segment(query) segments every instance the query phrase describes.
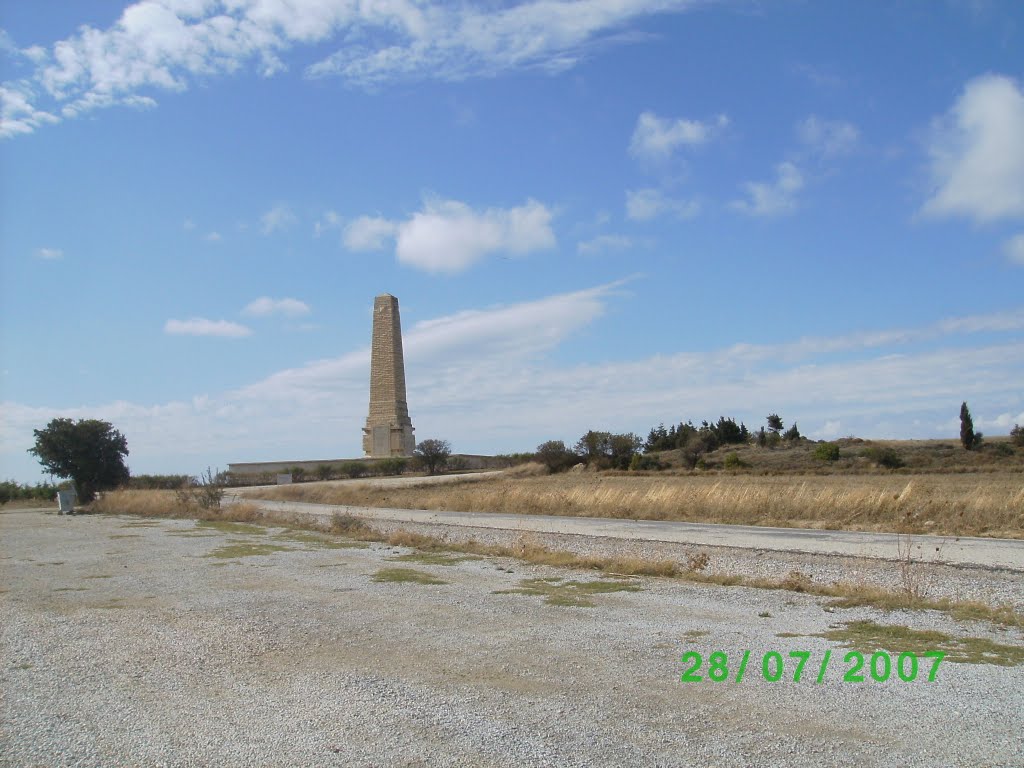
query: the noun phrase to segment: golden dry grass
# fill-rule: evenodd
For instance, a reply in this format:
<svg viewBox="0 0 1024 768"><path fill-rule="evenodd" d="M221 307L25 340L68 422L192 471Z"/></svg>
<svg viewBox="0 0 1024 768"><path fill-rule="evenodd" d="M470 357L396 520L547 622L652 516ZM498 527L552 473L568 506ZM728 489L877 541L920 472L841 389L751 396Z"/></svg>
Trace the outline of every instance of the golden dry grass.
<svg viewBox="0 0 1024 768"><path fill-rule="evenodd" d="M254 522L263 519L263 512L257 505L246 502L229 505L222 505L220 509L206 510L196 505L183 503L180 496L174 491L158 490L119 490L104 493L90 505L91 511L103 514L119 514L146 517L178 518L240 522Z"/></svg>
<svg viewBox="0 0 1024 768"><path fill-rule="evenodd" d="M667 520L790 527L989 536L1024 538L1024 475L1016 471L984 474L781 476L720 475L710 476L634 476L585 473L535 477L504 477L467 483L377 488L359 484L343 485L300 484L258 491L261 498L347 505L443 510Z"/></svg>

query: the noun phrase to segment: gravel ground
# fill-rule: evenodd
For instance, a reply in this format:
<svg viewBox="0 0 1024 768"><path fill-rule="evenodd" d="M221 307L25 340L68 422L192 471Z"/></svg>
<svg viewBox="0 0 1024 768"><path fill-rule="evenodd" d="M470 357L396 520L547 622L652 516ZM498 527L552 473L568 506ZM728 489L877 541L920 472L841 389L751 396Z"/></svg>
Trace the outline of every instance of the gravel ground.
<svg viewBox="0 0 1024 768"><path fill-rule="evenodd" d="M495 594L536 576L590 579L594 576L491 558L444 566L390 562L404 550L383 546L333 549L289 538L203 529L188 521L141 521L110 517L59 517L49 512L0 512L0 765L21 766L428 766L1022 766L1024 758L1020 724L1024 703L1024 668L944 662L935 681L842 683L842 664L831 667L823 683L765 682L753 663L742 683L679 683L683 651L727 651L734 669L742 652L809 650L815 663L838 644L816 637L778 637L778 633L817 634L840 622L866 619L1024 645L1024 633L956 622L937 613L882 613L867 609L827 612L821 599L793 593L697 585L665 579L636 579L643 591L595 595L593 609L548 605L538 596ZM446 584L378 583L371 580L380 568L407 565L444 579ZM290 549L229 559L209 556L228 543L245 547L271 542ZM950 569L945 579L994 580L993 590L1020 599L996 574ZM790 568L785 556L747 554L748 567Z"/></svg>

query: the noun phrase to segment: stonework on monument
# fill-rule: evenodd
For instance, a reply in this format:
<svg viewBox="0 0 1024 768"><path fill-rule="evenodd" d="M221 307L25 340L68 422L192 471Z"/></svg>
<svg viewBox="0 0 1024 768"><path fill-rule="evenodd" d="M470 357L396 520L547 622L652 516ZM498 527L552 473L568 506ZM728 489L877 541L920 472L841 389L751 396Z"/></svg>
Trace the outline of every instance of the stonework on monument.
<svg viewBox="0 0 1024 768"><path fill-rule="evenodd" d="M373 319L369 414L364 428L363 449L366 455L372 457L411 456L415 447L414 431L407 407L404 360L398 299L389 293L375 297Z"/></svg>

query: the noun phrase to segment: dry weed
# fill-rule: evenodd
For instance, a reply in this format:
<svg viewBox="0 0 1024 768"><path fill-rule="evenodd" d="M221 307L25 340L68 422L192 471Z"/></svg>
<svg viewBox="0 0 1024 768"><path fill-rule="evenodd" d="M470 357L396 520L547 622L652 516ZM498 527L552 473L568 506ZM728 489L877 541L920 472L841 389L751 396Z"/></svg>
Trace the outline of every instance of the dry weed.
<svg viewBox="0 0 1024 768"><path fill-rule="evenodd" d="M921 475L908 479L900 475L769 476L636 476L583 473L517 478L483 478L476 482L414 487L375 487L364 485L318 485L284 486L255 493L265 498L338 504L443 510L626 518L953 535L983 535L1024 538L1024 474L1008 472L987 474Z"/></svg>

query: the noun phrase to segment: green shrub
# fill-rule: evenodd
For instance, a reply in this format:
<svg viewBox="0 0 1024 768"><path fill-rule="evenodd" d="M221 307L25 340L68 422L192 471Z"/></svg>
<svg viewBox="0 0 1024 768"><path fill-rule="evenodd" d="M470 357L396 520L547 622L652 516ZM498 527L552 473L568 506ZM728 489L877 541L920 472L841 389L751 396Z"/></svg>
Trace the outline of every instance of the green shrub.
<svg viewBox="0 0 1024 768"><path fill-rule="evenodd" d="M667 468L668 464L660 461L656 457L644 454L634 454L630 461L629 468L630 471L660 471Z"/></svg>
<svg viewBox="0 0 1024 768"><path fill-rule="evenodd" d="M321 464L317 466L315 473L318 479L322 481L329 480L334 473L334 467L327 464Z"/></svg>
<svg viewBox="0 0 1024 768"><path fill-rule="evenodd" d="M833 462L840 458L840 448L836 443L826 442L817 445L814 451L814 458L821 461Z"/></svg>
<svg viewBox="0 0 1024 768"><path fill-rule="evenodd" d="M862 455L872 461L878 466L890 469L897 469L903 467L905 463L900 455L894 448L887 446L871 446L863 450Z"/></svg>
<svg viewBox="0 0 1024 768"><path fill-rule="evenodd" d="M342 473L348 477L353 479L364 476L368 473L368 467L364 462L356 461L351 461L349 462L345 462L341 467Z"/></svg>
<svg viewBox="0 0 1024 768"><path fill-rule="evenodd" d="M749 466L747 463L742 460L736 452L731 452L725 456L723 464L725 469L740 469Z"/></svg>
<svg viewBox="0 0 1024 768"><path fill-rule="evenodd" d="M401 475L406 470L408 463L407 458L397 457L391 457L380 461L375 465L379 474L393 476Z"/></svg>
<svg viewBox="0 0 1024 768"><path fill-rule="evenodd" d="M1024 427L1016 424L1010 432L1011 441L1018 447L1024 447Z"/></svg>

